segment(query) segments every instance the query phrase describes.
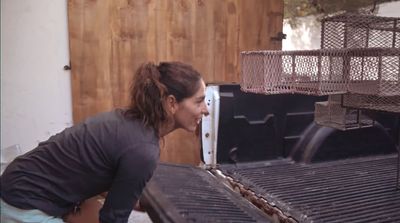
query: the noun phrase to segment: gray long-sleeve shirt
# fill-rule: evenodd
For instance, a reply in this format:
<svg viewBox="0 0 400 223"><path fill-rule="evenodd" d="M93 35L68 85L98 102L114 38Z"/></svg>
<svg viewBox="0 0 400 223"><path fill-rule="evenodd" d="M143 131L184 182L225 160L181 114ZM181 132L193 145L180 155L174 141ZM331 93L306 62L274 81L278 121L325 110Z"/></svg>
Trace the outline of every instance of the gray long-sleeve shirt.
<svg viewBox="0 0 400 223"><path fill-rule="evenodd" d="M6 169L1 178L1 197L5 202L22 209L38 209L52 216L63 216L72 210L76 204L88 198L103 192L109 191L103 207L100 212L100 222L127 222L130 212L138 199L146 183L151 177L159 159L159 149L158 138L153 129L144 127L141 121L129 119L124 116L122 110L116 110L111 112L103 113L90 118L49 138L47 141L40 143L38 147L14 160Z"/></svg>

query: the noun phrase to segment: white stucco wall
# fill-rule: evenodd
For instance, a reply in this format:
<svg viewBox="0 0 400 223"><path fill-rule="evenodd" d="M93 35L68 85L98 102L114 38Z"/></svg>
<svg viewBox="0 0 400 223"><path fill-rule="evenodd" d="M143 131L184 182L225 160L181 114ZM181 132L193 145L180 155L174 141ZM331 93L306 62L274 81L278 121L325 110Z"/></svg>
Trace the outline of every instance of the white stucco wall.
<svg viewBox="0 0 400 223"><path fill-rule="evenodd" d="M68 33L67 22L67 0L1 0L1 148L19 144L23 152L30 150L36 146L39 141L45 140L51 135L72 124L72 112L70 78L70 71L63 70L63 66L69 63Z"/></svg>
<svg viewBox="0 0 400 223"><path fill-rule="evenodd" d="M394 1L396 2L392 2L384 3L379 5L378 14L376 15L380 16L395 17L400 17L400 1Z"/></svg>
<svg viewBox="0 0 400 223"><path fill-rule="evenodd" d="M283 31L286 35L286 39L282 40L282 50L303 50L320 49L320 41L321 37L320 31L321 27L320 23L315 16L307 16L305 17L297 18L296 26L292 27L285 19L283 26Z"/></svg>
<svg viewBox="0 0 400 223"><path fill-rule="evenodd" d="M321 26L320 22L317 21L315 16L308 16L306 17L298 18L298 25L293 29L287 21L284 21L283 32L287 34L287 38L282 42L282 50L301 50L320 49L320 44L321 34L320 32ZM377 16L394 17L400 17L400 1L395 1L393 2L384 3L378 5Z"/></svg>

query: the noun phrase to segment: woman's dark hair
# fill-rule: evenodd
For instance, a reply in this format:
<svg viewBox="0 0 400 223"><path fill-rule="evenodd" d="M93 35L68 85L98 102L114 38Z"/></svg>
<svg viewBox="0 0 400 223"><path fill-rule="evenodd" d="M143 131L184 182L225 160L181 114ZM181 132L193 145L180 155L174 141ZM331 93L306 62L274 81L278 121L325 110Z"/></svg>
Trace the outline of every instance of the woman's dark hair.
<svg viewBox="0 0 400 223"><path fill-rule="evenodd" d="M141 65L136 72L133 78L130 93L131 101L130 106L126 112L127 116L140 119L147 126L152 126L159 134L159 129L163 121L166 121L168 115L163 105L164 98L172 94L179 103L184 99L193 96L200 86L201 75L193 68L189 65L178 62L162 62L157 66L152 63L146 63Z"/></svg>

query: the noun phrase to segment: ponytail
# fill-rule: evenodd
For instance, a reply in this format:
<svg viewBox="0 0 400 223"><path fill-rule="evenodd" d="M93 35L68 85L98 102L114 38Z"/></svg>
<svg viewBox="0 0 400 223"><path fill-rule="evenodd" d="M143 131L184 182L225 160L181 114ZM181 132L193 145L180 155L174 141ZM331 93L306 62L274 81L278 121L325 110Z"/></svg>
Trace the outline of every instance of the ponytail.
<svg viewBox="0 0 400 223"><path fill-rule="evenodd" d="M147 63L141 65L137 70L132 82L131 89L131 107L127 110L127 114L135 118L141 119L145 126L149 126L154 127L158 131L160 126L162 122L166 120L167 115L165 110L163 106L163 100L166 95L166 87L160 81L160 73L157 68L157 66L152 63Z"/></svg>
<svg viewBox="0 0 400 223"><path fill-rule="evenodd" d="M152 63L146 63L141 65L136 72L133 78L131 88L131 103L129 109L125 112L128 116L142 120L145 126L149 126L154 128L158 134L162 123L167 120L168 114L164 107L164 99L169 95L173 95L176 99L178 103L184 99L192 96L199 89L201 77L199 73L190 66L179 62L162 62L157 66Z"/></svg>

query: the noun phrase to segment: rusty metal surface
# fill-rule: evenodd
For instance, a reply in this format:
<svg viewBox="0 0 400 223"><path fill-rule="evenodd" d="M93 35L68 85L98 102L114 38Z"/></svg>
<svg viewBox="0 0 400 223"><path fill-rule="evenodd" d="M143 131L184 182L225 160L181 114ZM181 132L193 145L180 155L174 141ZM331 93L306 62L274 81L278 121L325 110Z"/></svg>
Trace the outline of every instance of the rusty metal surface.
<svg viewBox="0 0 400 223"><path fill-rule="evenodd" d="M400 71L400 49L390 48L367 48L363 49L350 49L348 55L349 66L348 79L348 92L361 94L381 96L400 96L400 81L399 77Z"/></svg>
<svg viewBox="0 0 400 223"><path fill-rule="evenodd" d="M347 130L357 128L372 127L373 123L373 120L363 114L363 111L356 109L346 108L342 106L340 101L338 102L327 101L323 102L319 102L315 103L315 107L314 120L317 124L334 128L341 130Z"/></svg>
<svg viewBox="0 0 400 223"><path fill-rule="evenodd" d="M337 94L346 92L346 61L347 50L337 49L328 49L324 50L311 50L289 51L247 51L241 52L241 66L242 70L241 89L246 92L265 94L300 93L300 94L319 95Z"/></svg>
<svg viewBox="0 0 400 223"><path fill-rule="evenodd" d="M274 205L282 211L284 215L289 216L300 222L400 222L400 190L396 190L396 176L397 156L389 155L345 160L311 164L304 164L285 162L278 163L264 162L220 166L223 173L243 185L246 189L250 190L270 204Z"/></svg>
<svg viewBox="0 0 400 223"><path fill-rule="evenodd" d="M347 92L381 96L400 96L400 82L399 78L400 68L400 49L392 48L368 48L352 49L348 49L329 49L294 51L247 51L241 52L242 72L241 89L246 92L265 94L272 94L295 93L315 95L321 95L342 94Z"/></svg>
<svg viewBox="0 0 400 223"><path fill-rule="evenodd" d="M390 17L382 17L373 15L369 15L350 13L338 14L340 15L329 16L322 19L321 24L321 49L344 48L365 48L372 47L395 48L400 48L400 18Z"/></svg>
<svg viewBox="0 0 400 223"><path fill-rule="evenodd" d="M383 111L395 113L400 113L400 95L396 96L378 96L374 95L354 94L344 94L343 97L343 103L342 103L344 107L364 109L370 110Z"/></svg>
<svg viewBox="0 0 400 223"><path fill-rule="evenodd" d="M361 49L351 57L352 69L349 76L348 91L355 94L345 94L343 106L356 108L391 112L400 113L400 107L399 101L400 91L399 69L400 65L399 54L391 54L400 48L400 18L388 17L382 17L371 15L348 13L325 17L321 22L321 49L360 48L369 48L378 47L384 49L384 53L376 54L373 56L363 56L363 50Z"/></svg>
<svg viewBox="0 0 400 223"><path fill-rule="evenodd" d="M158 222L254 222L262 222L266 223L271 222L269 217L238 194L233 191L215 178L212 174L203 169L189 166L169 164L160 164L157 168L154 175L145 190L144 198L149 205L149 214L153 221Z"/></svg>
<svg viewBox="0 0 400 223"><path fill-rule="evenodd" d="M358 95L354 97L346 96L346 107L392 112L400 113L398 101L400 94L400 18L348 13L323 18L321 24L321 50L283 51L246 51L241 53L241 89L246 92L265 94L281 94L294 93L316 95L326 95L350 93ZM326 106L319 104L319 108L326 111ZM333 122L328 123L342 128L343 124L337 125ZM341 109L338 113L343 113L346 109Z"/></svg>

